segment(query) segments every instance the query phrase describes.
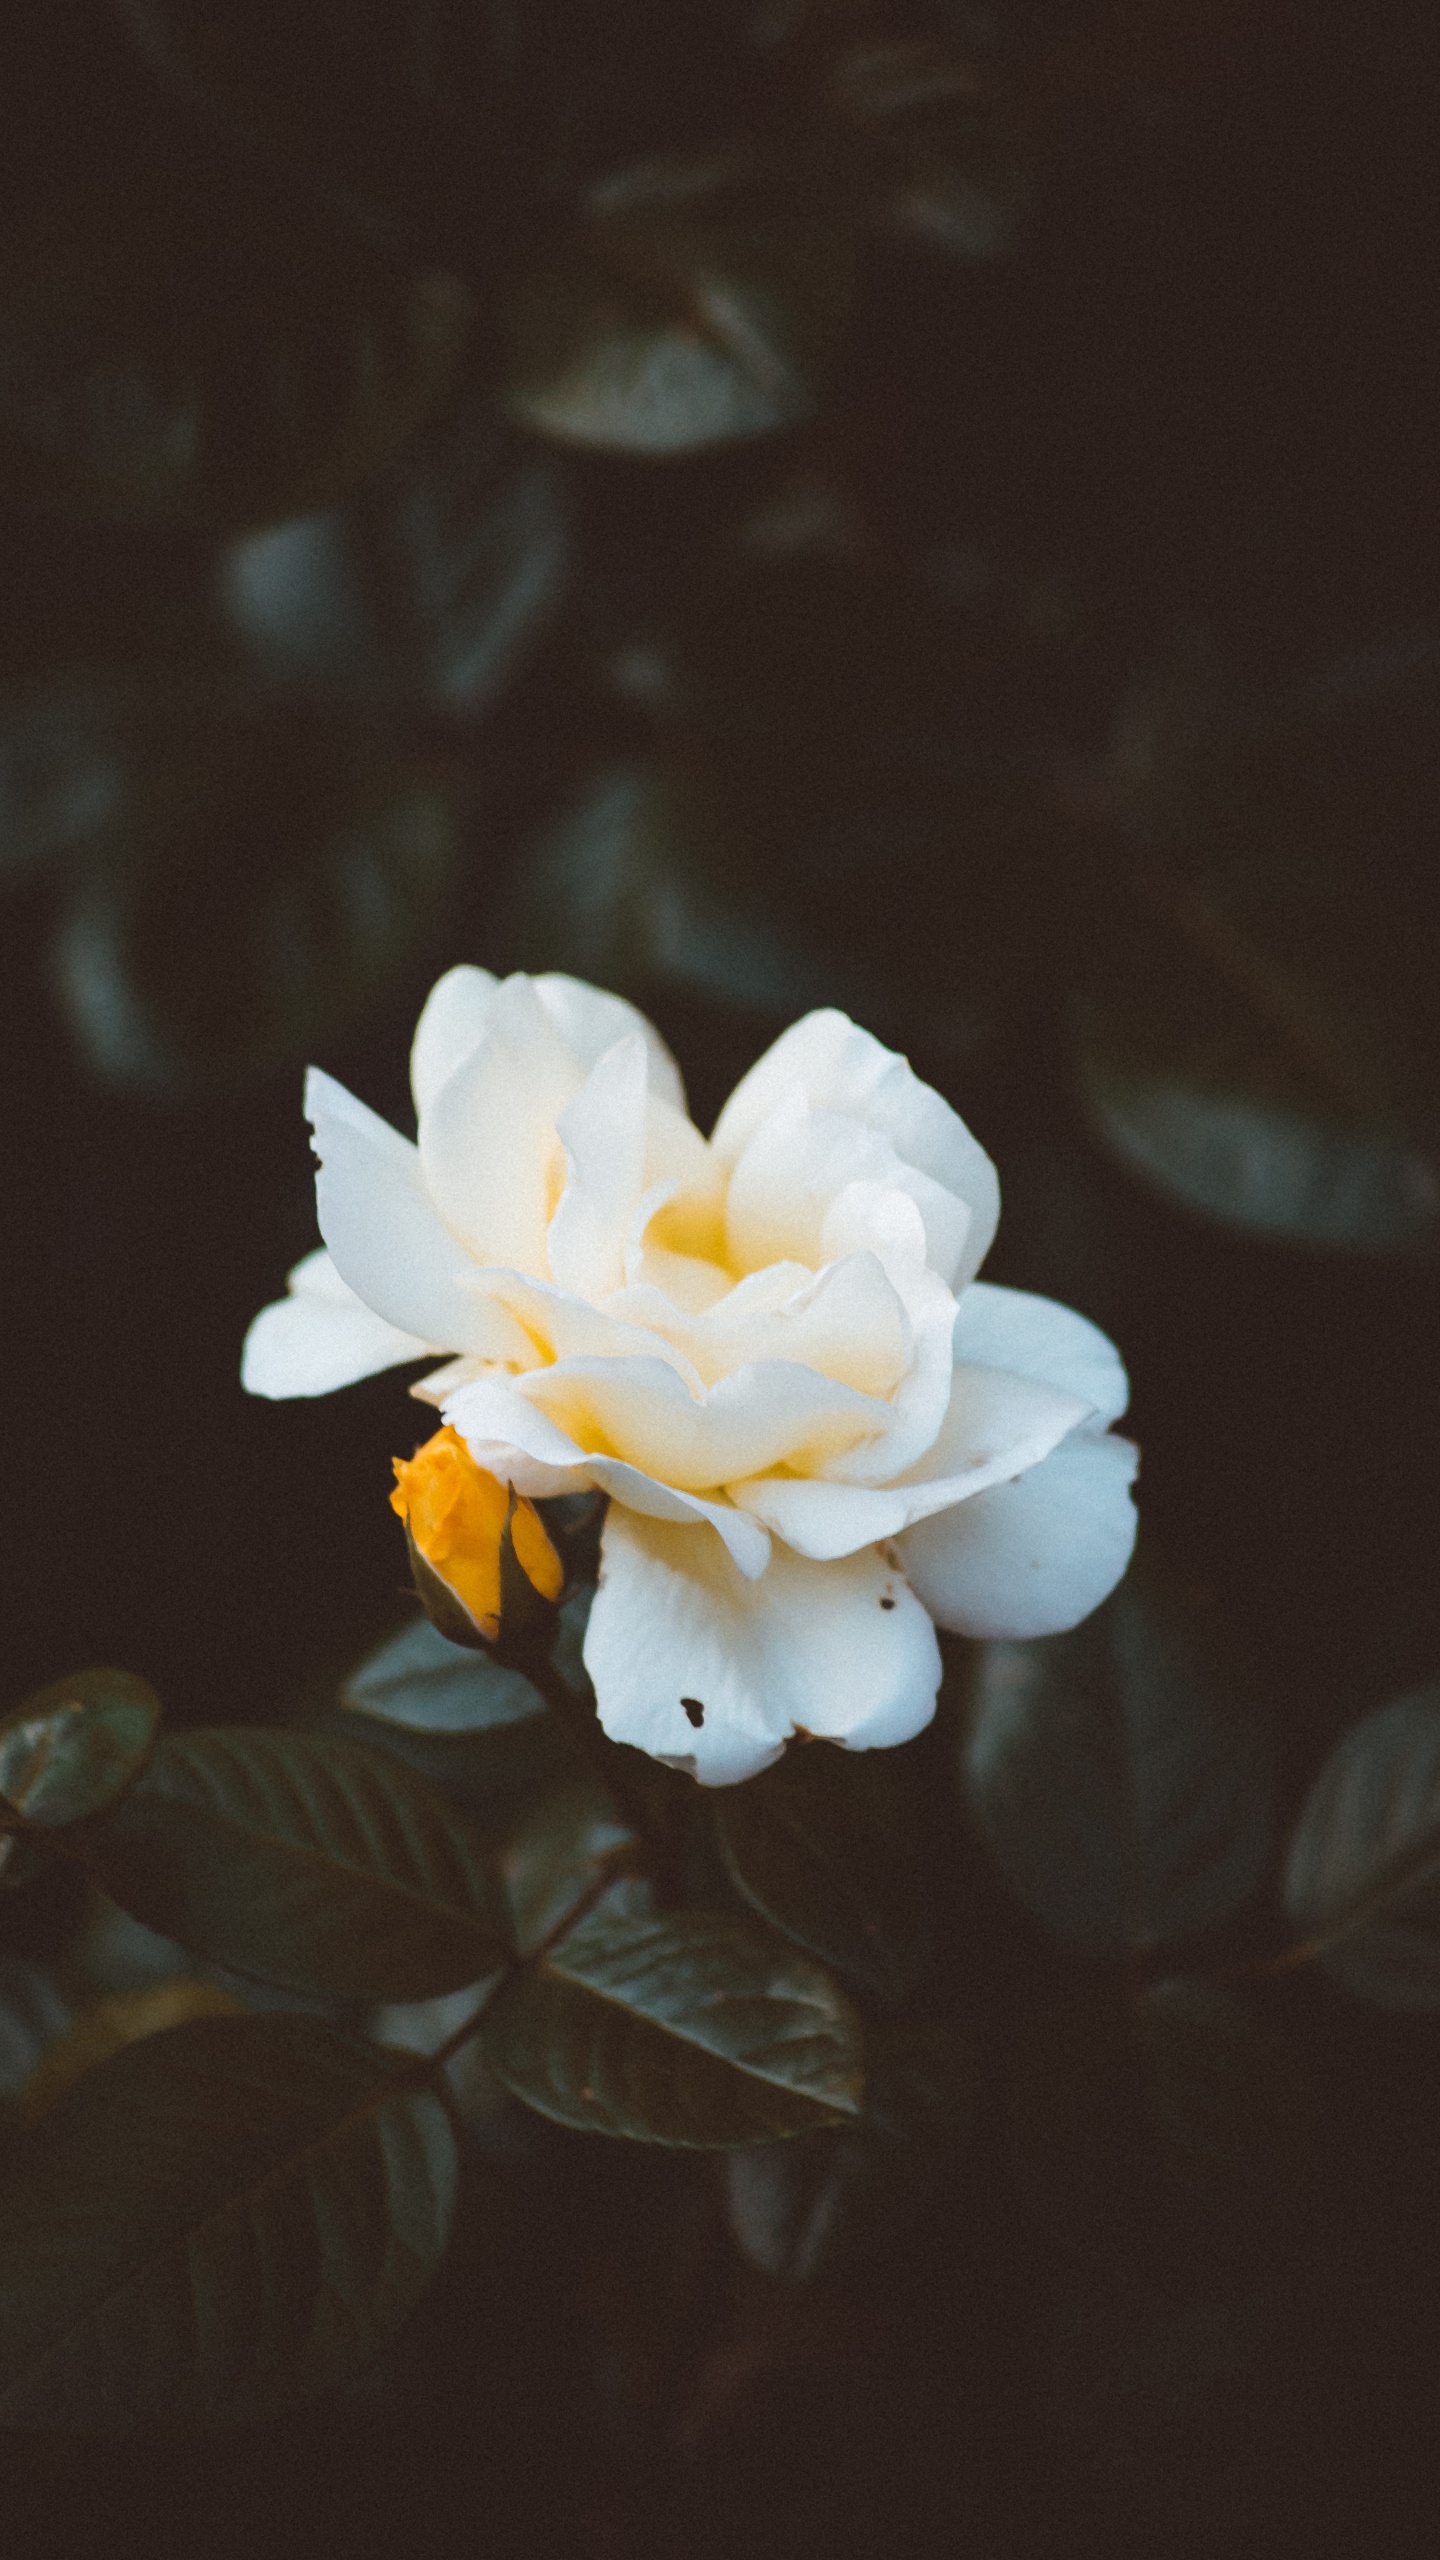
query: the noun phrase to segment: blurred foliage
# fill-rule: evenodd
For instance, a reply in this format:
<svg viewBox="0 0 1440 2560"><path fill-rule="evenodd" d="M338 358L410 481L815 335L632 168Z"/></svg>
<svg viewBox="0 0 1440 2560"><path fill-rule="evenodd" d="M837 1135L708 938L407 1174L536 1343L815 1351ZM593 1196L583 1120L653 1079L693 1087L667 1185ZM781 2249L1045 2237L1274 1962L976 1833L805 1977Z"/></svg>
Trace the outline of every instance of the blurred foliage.
<svg viewBox="0 0 1440 2560"><path fill-rule="evenodd" d="M658 2554L1107 2553L1428 2552L1435 2498L1437 1835L1440 1123L1440 555L1433 476L1436 26L1412 0L1301 11L1278 0L464 0L24 0L0 29L0 881L14 1116L3 1159L17 1270L13 1696L87 1652L152 1664L178 1715L159 1745L144 1683L92 1671L19 1704L0 1730L0 2243L16 2309L0 2358L8 2494L37 2553L150 2521L166 2548L388 2551L423 2512L434 2549ZM712 1807L586 1762L572 1704L414 1624L386 1633L389 1574L366 1475L384 1389L327 1425L329 1525L317 1533L313 1439L267 1412L263 1448L229 1389L233 1334L310 1232L297 1068L368 1043L395 1087L415 991L452 959L574 970L642 999L677 1044L703 1117L771 1031L812 1003L843 1004L946 1089L997 1155L1008 1195L994 1275L1071 1298L1114 1328L1134 1368L1151 1548L1136 1582L1077 1636L956 1656L936 1732L884 1764L806 1750ZM30 2425L98 2402L141 2439L52 2464ZM654 1992L730 1969L736 2036L708 2046ZM244 2434L156 2465L147 2429L245 2415ZM519 1955L490 2025L433 2062ZM119 2227L145 2236L148 2293L111 2254ZM66 2224L64 2284L33 2238Z"/></svg>

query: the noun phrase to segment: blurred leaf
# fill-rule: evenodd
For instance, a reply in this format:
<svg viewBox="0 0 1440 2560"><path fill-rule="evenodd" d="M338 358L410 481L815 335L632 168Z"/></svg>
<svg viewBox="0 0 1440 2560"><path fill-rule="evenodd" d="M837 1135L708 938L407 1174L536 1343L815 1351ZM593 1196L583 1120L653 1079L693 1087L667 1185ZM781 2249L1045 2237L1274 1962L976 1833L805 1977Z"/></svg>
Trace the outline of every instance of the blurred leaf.
<svg viewBox="0 0 1440 2560"><path fill-rule="evenodd" d="M482 1977L503 1960L494 1886L469 1828L422 1779L379 1751L306 1734L236 1728L169 1737L130 1799L87 1842L87 1858L108 1893L134 1916L210 1960L291 1990L341 1999L402 2001L436 1995Z"/></svg>
<svg viewBox="0 0 1440 2560"><path fill-rule="evenodd" d="M214 1982L183 1978L113 1995L81 2011L60 2039L49 2046L23 2091L23 2114L32 2121L45 2114L79 2078L134 2042L202 2018L243 2014L243 2005Z"/></svg>
<svg viewBox="0 0 1440 2560"><path fill-rule="evenodd" d="M365 478L397 452L444 391L470 328L469 295L449 273L414 274L258 195L251 202L237 184L208 187L204 167L154 167L80 194L44 200L0 239L0 444L16 494L113 519L230 525L258 523L323 504Z"/></svg>
<svg viewBox="0 0 1440 2560"><path fill-rule="evenodd" d="M455 1734L503 1728L545 1712L541 1695L521 1672L499 1665L492 1656L449 1644L425 1617L419 1617L389 1639L345 1680L340 1692L342 1703L371 1717L431 1731Z"/></svg>
<svg viewBox="0 0 1440 2560"><path fill-rule="evenodd" d="M881 2031L868 2044L866 2102L859 2124L816 2131L796 2140L731 2152L723 2164L731 2234L745 2255L765 2272L801 2284L851 2261L887 2252L905 2230L935 2219L955 2190L969 2146L981 2085L980 2060L973 2038L947 2024Z"/></svg>
<svg viewBox="0 0 1440 2560"><path fill-rule="evenodd" d="M1299 2055L1284 2033L1219 1985L1174 1977L1154 1984L1128 2010L1074 1999L1021 2021L1011 2064L1011 2133L1019 2189L1031 2213L1077 2258L1124 2260L1192 2293L1243 2290L1283 2257L1313 2205L1321 2139L1316 2092Z"/></svg>
<svg viewBox="0 0 1440 2560"><path fill-rule="evenodd" d="M255 2423L333 2387L364 2366L409 2313L434 2272L448 2237L457 2179L453 2136L440 2098L414 2080L414 2066L353 2045L316 2020L281 2015L205 2020L133 2044L79 2082L45 2120L28 2159L6 2180L0 2204L0 2422L110 2436Z"/></svg>
<svg viewBox="0 0 1440 2560"><path fill-rule="evenodd" d="M36 1828L53 1829L84 1820L100 1811L134 1782L154 1747L161 1716L160 1702L146 1682L120 1670L90 1669L56 1682L34 1695L0 1724L0 1797Z"/></svg>
<svg viewBox="0 0 1440 2560"><path fill-rule="evenodd" d="M515 421L565 442L651 458L678 455L795 426L812 413L819 372L848 300L850 256L842 232L803 220L718 224L633 205L583 232L529 275L510 314L512 343L503 401Z"/></svg>
<svg viewBox="0 0 1440 2560"><path fill-rule="evenodd" d="M1097 912L1082 956L1084 990L1077 1021L1081 1094L1095 1135L1128 1167L1193 1209L1246 1231L1373 1255L1432 1253L1440 1241L1440 1165L1434 1109L1433 1003L1424 955L1433 947L1437 910L1431 846L1439 782L1432 653L1378 690L1336 669L1287 700L1258 701L1204 656L1138 692L1125 709L1110 765L1094 785L1096 810L1131 848L1096 871Z"/></svg>
<svg viewBox="0 0 1440 2560"><path fill-rule="evenodd" d="M639 761L605 770L542 840L523 870L504 939L518 967L554 967L638 994L660 983L687 985L732 1004L790 1013L833 996L833 980L809 951L747 905L728 871L721 821L702 787L675 767Z"/></svg>
<svg viewBox="0 0 1440 2560"><path fill-rule="evenodd" d="M1114 1958L1195 1936L1226 1921L1258 1886L1269 1856L1273 1816L1266 1755L1258 1730L1231 1709L1181 1619L1134 1581L1075 1632L1039 1641L986 1643L975 1656L974 1710L962 1766L972 1817L1008 1883L1047 1928L1086 1956Z"/></svg>
<svg viewBox="0 0 1440 2560"><path fill-rule="evenodd" d="M926 1936L906 1792L878 1754L852 1754L821 1744L790 1748L775 1766L746 1785L721 1792L715 1807L716 1831L730 1876L748 1902L783 1933L849 1978L860 1992L888 2003L905 1999L924 1960Z"/></svg>
<svg viewBox="0 0 1440 2560"><path fill-rule="evenodd" d="M863 43L837 61L828 81L828 102L867 145L878 214L902 235L966 260L992 258L1007 246L1031 189L1033 146L1015 102L973 58L941 37L924 34Z"/></svg>
<svg viewBox="0 0 1440 2560"><path fill-rule="evenodd" d="M529 1955L546 1940L603 1874L619 1875L635 1847L633 1835L602 1788L586 1776L545 1799L507 1841L497 1863L510 1910L512 1942L520 1956Z"/></svg>
<svg viewBox="0 0 1440 2560"><path fill-rule="evenodd" d="M1395 1114L1360 1117L1324 1071L1274 1040L1219 988L1192 986L1181 993L1169 972L1163 986L1153 981L1124 1015L1088 1003L1083 1012L1079 1064L1082 1096L1092 1131L1118 1160L1188 1207L1232 1225L1296 1242L1384 1255L1432 1251L1440 1234L1440 1175Z"/></svg>
<svg viewBox="0 0 1440 2560"><path fill-rule="evenodd" d="M17 2105L48 2048L64 2035L72 2019L71 2005L51 1972L17 1954L0 1951L0 2113L8 2105Z"/></svg>
<svg viewBox="0 0 1440 2560"><path fill-rule="evenodd" d="M116 740L102 704L79 686L14 698L0 708L0 883L15 880L96 835L114 815L121 800L122 774Z"/></svg>
<svg viewBox="0 0 1440 2560"><path fill-rule="evenodd" d="M1291 1843L1285 1879L1286 1910L1307 1941L1315 1944L1325 1967L1354 1994L1389 2008L1431 2014L1440 2012L1440 1688L1431 1687L1402 1698L1357 1723L1331 1755L1311 1789Z"/></svg>
<svg viewBox="0 0 1440 2560"><path fill-rule="evenodd" d="M339 509L295 518L232 543L221 566L221 595L230 621L256 662L275 682L327 698L421 703L442 711L473 716L501 693L555 610L566 574L568 541L563 485L553 464L518 461L488 410L472 402L410 445L402 460Z"/></svg>
<svg viewBox="0 0 1440 2560"><path fill-rule="evenodd" d="M195 719L159 727L140 766L126 835L79 884L59 932L57 990L91 1063L115 1081L170 1093L235 1082L306 1054L371 1001L426 947L445 910L457 868L459 811L455 787L444 770L391 749L382 730L299 710L220 703Z"/></svg>
<svg viewBox="0 0 1440 2560"><path fill-rule="evenodd" d="M491 2067L512 2093L545 2115L578 2128L680 2147L722 2148L793 2134L858 2113L863 2086L859 2022L838 1987L820 1968L756 1926L709 1914L677 1913L654 1919L598 1914L567 1936L540 1964L513 1973L486 2012L485 2051Z"/></svg>

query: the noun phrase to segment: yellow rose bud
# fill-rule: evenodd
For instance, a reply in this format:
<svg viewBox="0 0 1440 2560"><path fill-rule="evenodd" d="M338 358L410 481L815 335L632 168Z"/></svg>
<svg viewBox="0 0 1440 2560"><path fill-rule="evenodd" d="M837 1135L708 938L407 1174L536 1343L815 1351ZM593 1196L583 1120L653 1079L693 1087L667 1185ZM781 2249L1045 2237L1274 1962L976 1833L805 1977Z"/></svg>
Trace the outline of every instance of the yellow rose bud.
<svg viewBox="0 0 1440 2560"><path fill-rule="evenodd" d="M563 1565L534 1507L476 1464L457 1431L448 1424L417 1450L411 1461L393 1460L397 1483L390 1504L406 1525L422 1599L442 1631L456 1640L494 1642L500 1634L506 1539L529 1586L549 1603L558 1600L564 1581ZM450 1610L437 1611L425 1567L460 1604L473 1633Z"/></svg>

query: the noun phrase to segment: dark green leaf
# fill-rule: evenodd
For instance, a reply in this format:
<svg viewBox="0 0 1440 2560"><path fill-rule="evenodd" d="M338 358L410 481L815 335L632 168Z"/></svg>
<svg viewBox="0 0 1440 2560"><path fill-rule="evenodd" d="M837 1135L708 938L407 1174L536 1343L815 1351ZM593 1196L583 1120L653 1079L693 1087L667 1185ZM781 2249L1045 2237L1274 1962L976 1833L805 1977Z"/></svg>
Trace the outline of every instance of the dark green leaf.
<svg viewBox="0 0 1440 2560"><path fill-rule="evenodd" d="M0 1795L30 1824L46 1830L81 1821L101 1810L134 1781L154 1746L161 1715L160 1703L147 1683L125 1672L92 1668L50 1685L0 1723Z"/></svg>
<svg viewBox="0 0 1440 2560"><path fill-rule="evenodd" d="M510 1910L512 1943L521 1955L529 1955L553 1933L603 1874L620 1875L635 1851L634 1837L603 1790L586 1776L546 1798L507 1842L497 1863Z"/></svg>
<svg viewBox="0 0 1440 2560"><path fill-rule="evenodd" d="M397 451L444 390L468 331L471 307L463 286L448 273L413 274L331 232L231 185L212 197L200 172L154 167L108 186L43 202L0 242L0 431L13 487L45 501L113 518L230 524L259 523L322 504L360 481Z"/></svg>
<svg viewBox="0 0 1440 2560"><path fill-rule="evenodd" d="M517 464L491 417L470 407L453 416L341 509L299 518L247 536L231 546L223 566L221 594L232 624L267 675L318 696L389 704L400 698L452 713L476 714L504 688L556 607L565 572L568 534L557 468L541 460Z"/></svg>
<svg viewBox="0 0 1440 2560"><path fill-rule="evenodd" d="M820 1968L757 1926L703 1913L650 1918L597 1914L563 1939L543 1962L510 1976L487 2011L484 2050L497 2078L537 2111L578 2128L680 2147L723 2148L790 2135L857 2114L864 2086L859 2022L839 1988Z"/></svg>
<svg viewBox="0 0 1440 2560"><path fill-rule="evenodd" d="M710 229L671 218L596 222L568 250L530 275L512 318L512 354L504 392L506 408L517 421L565 442L651 457L680 454L797 425L815 406L817 370L848 295L848 259L842 238L803 225Z"/></svg>
<svg viewBox="0 0 1440 2560"><path fill-rule="evenodd" d="M447 1734L474 1733L506 1727L543 1712L543 1699L521 1672L500 1666L493 1657L449 1644L426 1617L419 1617L386 1642L346 1679L340 1693L343 1704L377 1719Z"/></svg>
<svg viewBox="0 0 1440 2560"><path fill-rule="evenodd" d="M1082 1095L1092 1130L1120 1161L1186 1206L1232 1225L1291 1241L1385 1255L1432 1251L1440 1234L1440 1176L1395 1112L1362 1114L1317 1073L1307 1078L1302 1062L1266 1054L1261 1041L1221 995L1211 1000L1209 1025L1195 1020L1196 1006L1169 1002L1153 983L1127 1014L1086 1006L1079 1057Z"/></svg>
<svg viewBox="0 0 1440 2560"><path fill-rule="evenodd" d="M334 1998L405 2001L432 1996L480 1978L502 1960L494 1887L472 1833L425 1781L378 1751L302 1733L237 1729L170 1737L139 1785L86 1848L95 1874L123 1909L202 1956L286 1989Z"/></svg>
<svg viewBox="0 0 1440 2560"><path fill-rule="evenodd" d="M130 2044L200 2018L244 2014L244 2004L212 1981L181 1977L112 1995L78 2011L66 2031L49 2045L23 2089L22 2110L31 2122L49 2111L75 2082Z"/></svg>
<svg viewBox="0 0 1440 2560"><path fill-rule="evenodd" d="M733 2151L724 2165L731 2231L746 2256L768 2273L803 2283L843 2263L889 2250L903 2231L941 2211L962 2178L981 2084L975 2041L951 2025L901 2028L873 2036L868 2046L866 2104L859 2124L817 2131L793 2141Z"/></svg>
<svg viewBox="0 0 1440 2560"><path fill-rule="evenodd" d="M71 2022L71 2007L52 1974L17 1954L0 1953L0 2111L17 2105L48 2047L63 2037Z"/></svg>
<svg viewBox="0 0 1440 2560"><path fill-rule="evenodd" d="M224 700L160 723L138 761L126 832L81 882L62 925L57 954L58 988L74 1028L93 1063L114 1080L171 1093L241 1080L303 1055L381 993L425 946L446 909L458 858L460 809L451 775L433 761L400 754L374 723Z"/></svg>
<svg viewBox="0 0 1440 2560"><path fill-rule="evenodd" d="M113 816L121 798L122 776L117 744L103 705L80 688L67 688L10 701L0 708L0 881L15 879L97 834Z"/></svg>
<svg viewBox="0 0 1440 2560"><path fill-rule="evenodd" d="M925 1935L904 1791L881 1754L847 1754L822 1744L790 1749L774 1767L744 1786L723 1791L715 1807L716 1832L732 1879L753 1907L791 1938L852 1979L859 1990L883 2000L904 2000L924 1959Z"/></svg>
<svg viewBox="0 0 1440 2560"><path fill-rule="evenodd" d="M1355 1994L1393 2009L1440 2013L1440 1689L1431 1687L1400 1699L1356 1724L1326 1762L1307 1799L1290 1848L1284 1889L1288 1913L1307 1941L1316 1942L1325 1968Z"/></svg>
<svg viewBox="0 0 1440 2560"><path fill-rule="evenodd" d="M502 1845L529 1809L547 1793L576 1775L576 1762L554 1717L539 1714L469 1732L434 1730L368 1716L358 1724L356 1708L341 1708L308 1716L300 1730L351 1745L358 1741L418 1774L461 1812L477 1846L490 1850Z"/></svg>
<svg viewBox="0 0 1440 2560"><path fill-rule="evenodd" d="M1228 1920L1260 1882L1269 1852L1273 1816L1265 1753L1257 1727L1232 1709L1173 1608L1131 1581L1097 1615L1073 1633L1039 1641L987 1643L976 1657L974 1714L964 1753L964 1781L975 1822L1010 1885L1047 1927L1086 1956L1114 1957L1195 1936Z"/></svg>
<svg viewBox="0 0 1440 2560"><path fill-rule="evenodd" d="M414 2080L412 2066L350 2044L318 2021L281 2015L201 2021L137 2042L80 2082L43 2122L28 2162L6 2180L0 2204L0 2423L104 2435L253 2423L330 2389L363 2367L410 2312L434 2271L448 2238L456 2185L455 2143L441 2099Z"/></svg>

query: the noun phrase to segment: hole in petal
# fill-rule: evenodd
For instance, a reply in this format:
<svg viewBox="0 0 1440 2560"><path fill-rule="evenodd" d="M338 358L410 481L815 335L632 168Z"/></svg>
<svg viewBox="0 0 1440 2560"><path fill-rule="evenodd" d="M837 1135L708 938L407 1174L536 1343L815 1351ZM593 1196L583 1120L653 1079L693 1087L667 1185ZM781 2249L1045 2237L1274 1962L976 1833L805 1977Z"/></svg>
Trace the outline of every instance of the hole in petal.
<svg viewBox="0 0 1440 2560"><path fill-rule="evenodd" d="M691 1726L698 1729L703 1725L705 1713L703 1703L693 1698L683 1696L680 1702Z"/></svg>
<svg viewBox="0 0 1440 2560"><path fill-rule="evenodd" d="M897 1604L895 1599L892 1595L886 1594L881 1597L879 1605L883 1610L892 1611Z"/></svg>

